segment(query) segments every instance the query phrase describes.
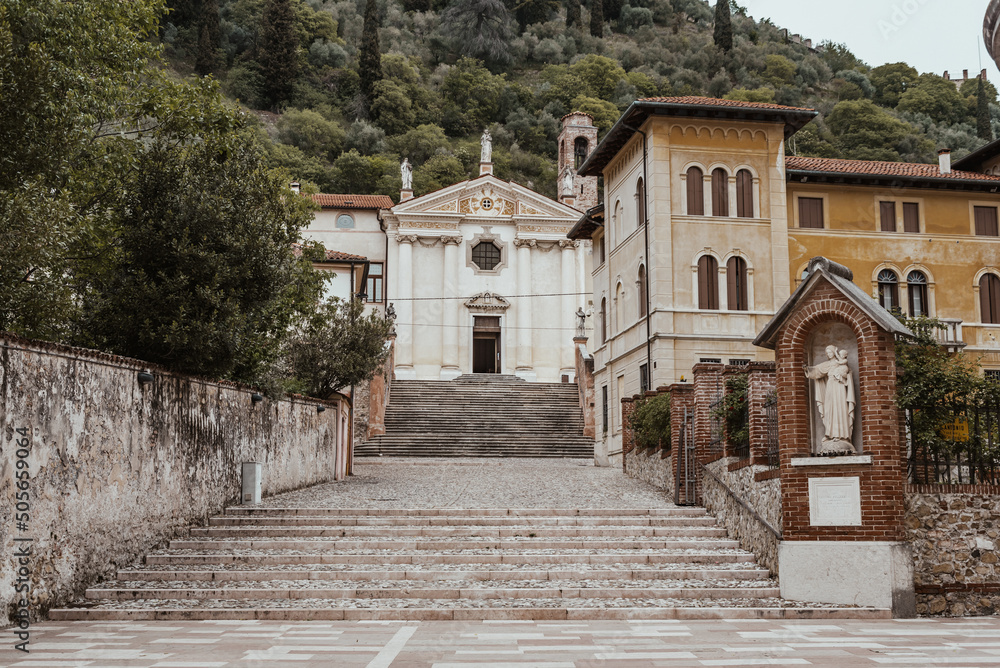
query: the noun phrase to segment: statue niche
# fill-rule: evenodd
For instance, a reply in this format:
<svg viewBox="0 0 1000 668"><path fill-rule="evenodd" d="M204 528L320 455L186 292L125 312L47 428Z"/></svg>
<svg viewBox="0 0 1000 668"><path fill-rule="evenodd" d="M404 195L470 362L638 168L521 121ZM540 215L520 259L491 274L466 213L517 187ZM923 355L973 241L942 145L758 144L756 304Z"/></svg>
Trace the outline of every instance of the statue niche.
<svg viewBox="0 0 1000 668"><path fill-rule="evenodd" d="M809 379L810 417L813 453L822 456L853 455L860 451L860 425L857 348L857 341L851 328L841 323L826 323L819 326L811 335L806 350L809 362L804 371L805 378Z"/></svg>

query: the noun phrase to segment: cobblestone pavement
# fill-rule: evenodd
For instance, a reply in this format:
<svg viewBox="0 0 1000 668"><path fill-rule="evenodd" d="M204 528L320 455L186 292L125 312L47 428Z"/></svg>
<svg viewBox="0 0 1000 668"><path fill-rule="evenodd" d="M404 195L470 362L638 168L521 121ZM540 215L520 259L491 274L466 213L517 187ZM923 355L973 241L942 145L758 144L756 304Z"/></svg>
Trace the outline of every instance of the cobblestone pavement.
<svg viewBox="0 0 1000 668"><path fill-rule="evenodd" d="M591 460L563 459L495 459L363 458L355 461L355 475L345 481L321 485L264 499L264 505L274 507L387 508L526 508L535 507L558 508L644 508L673 506L665 494L645 483L624 476L620 469L595 467Z"/></svg>
<svg viewBox="0 0 1000 668"><path fill-rule="evenodd" d="M582 668L592 666L648 667L797 665L845 668L856 666L983 666L1000 664L1000 619L995 617L944 620L840 621L831 623L758 621L652 622L369 622L283 623L279 622L45 623L31 627L30 655L13 650L13 633L7 630L0 648L0 666L13 668L46 667L127 668L324 667L347 668L427 667L434 668Z"/></svg>

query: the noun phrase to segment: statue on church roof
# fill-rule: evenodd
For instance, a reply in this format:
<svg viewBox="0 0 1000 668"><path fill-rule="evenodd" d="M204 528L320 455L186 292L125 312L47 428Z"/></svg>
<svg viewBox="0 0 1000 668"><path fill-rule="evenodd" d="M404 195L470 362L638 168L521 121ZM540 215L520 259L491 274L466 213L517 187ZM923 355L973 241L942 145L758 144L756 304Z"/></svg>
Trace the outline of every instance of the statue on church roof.
<svg viewBox="0 0 1000 668"><path fill-rule="evenodd" d="M481 138L481 144L482 148L481 153L481 163L492 163L492 138L488 128L484 132Z"/></svg>
<svg viewBox="0 0 1000 668"><path fill-rule="evenodd" d="M402 182L402 190L412 190L412 175L413 169L412 165L408 162L408 158L405 158L400 167Z"/></svg>

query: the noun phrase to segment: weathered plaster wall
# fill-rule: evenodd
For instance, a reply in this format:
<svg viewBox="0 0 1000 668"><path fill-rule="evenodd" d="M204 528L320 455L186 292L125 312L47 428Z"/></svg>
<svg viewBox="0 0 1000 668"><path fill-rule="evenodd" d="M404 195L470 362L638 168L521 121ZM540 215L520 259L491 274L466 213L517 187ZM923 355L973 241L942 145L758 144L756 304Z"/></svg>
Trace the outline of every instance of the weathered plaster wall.
<svg viewBox="0 0 1000 668"><path fill-rule="evenodd" d="M742 547L754 553L759 563L774 573L778 574L778 552L779 538L765 523L775 530L781 531L781 496L780 479L755 481L755 473L767 470L764 466L746 466L733 471L728 470L730 463L736 461L735 457L721 459L707 464L702 478L703 504L726 528L730 536L739 540Z"/></svg>
<svg viewBox="0 0 1000 668"><path fill-rule="evenodd" d="M9 337L0 337L0 519L0 547L0 602L6 615L15 599L14 537L32 537L30 571L32 611L37 614L64 602L94 580L113 575L115 570L191 523L221 510L228 503L239 501L242 461L263 462L263 494L272 494L334 479L338 410L317 411L317 402L297 400L251 402L250 388L171 374L154 368L155 381L142 388L136 373L150 367L139 361ZM16 450L19 427L30 430L30 518L26 532L14 525Z"/></svg>
<svg viewBox="0 0 1000 668"><path fill-rule="evenodd" d="M909 489L905 497L905 525L914 560L914 576L918 613L924 615L996 615L1000 606L1000 494L992 493L919 493Z"/></svg>
<svg viewBox="0 0 1000 668"><path fill-rule="evenodd" d="M673 499L675 483L672 468L672 455L663 456L661 449L643 448L636 448L626 454L625 470L628 476L647 482L663 490L669 499Z"/></svg>

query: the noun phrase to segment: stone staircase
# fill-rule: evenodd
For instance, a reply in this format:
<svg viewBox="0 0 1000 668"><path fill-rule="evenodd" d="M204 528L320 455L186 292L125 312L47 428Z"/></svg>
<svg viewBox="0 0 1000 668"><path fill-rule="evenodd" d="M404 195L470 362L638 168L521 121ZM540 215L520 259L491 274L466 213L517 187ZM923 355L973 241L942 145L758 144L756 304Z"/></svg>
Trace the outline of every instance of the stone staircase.
<svg viewBox="0 0 1000 668"><path fill-rule="evenodd" d="M117 581L96 585L70 607L49 611L51 620L533 620L771 618L776 619L889 618L889 611L791 602L780 599L777 582L717 526L715 520L701 508L609 509L365 509L246 507L234 507L161 550L149 554L142 564L118 571Z"/></svg>
<svg viewBox="0 0 1000 668"><path fill-rule="evenodd" d="M579 403L577 385L567 383L528 383L513 376L478 374L462 376L452 381L393 381L385 418L386 433L354 448L356 456L481 457L570 457L589 458L593 457L594 439L583 435L583 418Z"/></svg>

